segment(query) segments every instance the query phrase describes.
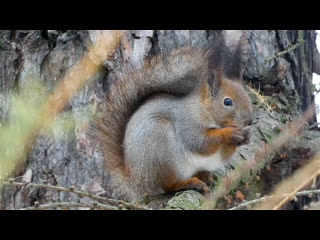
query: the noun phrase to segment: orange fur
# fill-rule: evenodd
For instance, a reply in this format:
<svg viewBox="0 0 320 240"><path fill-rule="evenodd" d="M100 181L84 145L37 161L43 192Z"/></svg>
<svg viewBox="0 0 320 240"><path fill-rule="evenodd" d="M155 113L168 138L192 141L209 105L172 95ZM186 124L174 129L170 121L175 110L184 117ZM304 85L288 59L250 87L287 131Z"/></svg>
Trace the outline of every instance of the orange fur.
<svg viewBox="0 0 320 240"><path fill-rule="evenodd" d="M222 148L221 150L222 156L224 160L228 160L232 155L235 151L237 147L236 145L230 144L225 144L221 146L223 147Z"/></svg>
<svg viewBox="0 0 320 240"><path fill-rule="evenodd" d="M200 153L207 155L211 155L217 152L222 145L222 144L231 140L231 137L232 131L236 128L232 127L228 127L224 128L218 129L215 128L209 129L206 134L206 137L205 142L207 142L207 144L205 144L203 151ZM211 145L210 142L211 139L220 139L220 143L214 142Z"/></svg>
<svg viewBox="0 0 320 240"><path fill-rule="evenodd" d="M167 192L175 192L179 191L193 189L202 192L208 192L209 190L207 186L204 182L200 180L196 177L192 177L194 178L189 178L189 179L178 182L169 183L168 185L163 186L164 190Z"/></svg>

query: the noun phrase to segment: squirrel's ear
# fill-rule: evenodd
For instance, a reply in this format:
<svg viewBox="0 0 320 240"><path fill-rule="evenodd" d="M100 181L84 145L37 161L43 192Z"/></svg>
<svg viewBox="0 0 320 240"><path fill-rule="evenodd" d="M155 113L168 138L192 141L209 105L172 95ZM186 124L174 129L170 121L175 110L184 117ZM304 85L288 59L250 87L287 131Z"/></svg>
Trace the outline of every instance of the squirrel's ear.
<svg viewBox="0 0 320 240"><path fill-rule="evenodd" d="M224 36L221 32L214 41L208 46L207 51L209 75L208 82L209 86L211 86L213 95L215 96L217 95L223 80L223 66L226 49L225 41Z"/></svg>
<svg viewBox="0 0 320 240"><path fill-rule="evenodd" d="M219 69L213 69L210 73L209 77L208 78L208 85L211 87L211 91L213 96L217 96L218 92L221 87L223 79L222 72L221 68L217 68Z"/></svg>

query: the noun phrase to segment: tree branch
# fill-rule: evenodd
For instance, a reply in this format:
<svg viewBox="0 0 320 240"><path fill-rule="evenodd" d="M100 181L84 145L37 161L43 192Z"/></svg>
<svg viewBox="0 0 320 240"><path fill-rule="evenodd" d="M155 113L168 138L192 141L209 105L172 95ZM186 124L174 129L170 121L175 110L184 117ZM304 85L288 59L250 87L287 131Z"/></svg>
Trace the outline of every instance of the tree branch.
<svg viewBox="0 0 320 240"><path fill-rule="evenodd" d="M110 204L111 206L115 206L119 209L125 208L129 209L140 210L150 210L152 209L139 205L140 204L129 203L122 200L117 200L99 196L91 193L75 189L73 188L75 187L66 188L58 186L54 186L45 184L41 184L22 182L18 182L10 181L10 178L8 182L3 182L3 185L15 186L28 187L40 188L44 188L61 192L67 192L76 194L83 197L87 197L94 200L99 201Z"/></svg>

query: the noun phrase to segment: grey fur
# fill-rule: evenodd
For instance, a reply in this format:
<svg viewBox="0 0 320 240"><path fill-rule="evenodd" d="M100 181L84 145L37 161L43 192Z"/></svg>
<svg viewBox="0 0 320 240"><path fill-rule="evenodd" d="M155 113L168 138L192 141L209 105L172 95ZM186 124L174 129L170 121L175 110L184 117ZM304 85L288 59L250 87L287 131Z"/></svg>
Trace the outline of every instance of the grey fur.
<svg viewBox="0 0 320 240"><path fill-rule="evenodd" d="M136 189L137 195L141 197L145 193L159 194L164 192L163 189L159 188L159 184L156 180L167 176L156 176L159 174L165 174L166 171L173 171L177 176L177 180L182 181L183 171L186 160L186 151L198 151L204 140L202 132L209 127L219 127L215 122L212 116L206 116L209 121L201 122L198 116L205 112L200 101L196 95L192 95L184 98L178 98L162 94L144 104L132 117L129 122L127 128L124 142L125 156L125 163L131 171L130 185L132 185L131 189ZM159 115L167 117L168 121L164 122L158 119ZM210 126L205 125L210 122Z"/></svg>

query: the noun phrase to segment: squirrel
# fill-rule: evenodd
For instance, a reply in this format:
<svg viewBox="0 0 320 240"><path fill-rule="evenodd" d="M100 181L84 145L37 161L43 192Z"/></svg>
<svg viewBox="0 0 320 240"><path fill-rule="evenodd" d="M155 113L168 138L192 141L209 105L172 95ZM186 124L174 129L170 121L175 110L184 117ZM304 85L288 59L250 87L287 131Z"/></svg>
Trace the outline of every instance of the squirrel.
<svg viewBox="0 0 320 240"><path fill-rule="evenodd" d="M128 201L140 201L147 195L154 195L185 190L194 190L204 194L209 191L208 186L213 183L212 171L223 168L237 147L247 142L248 134L244 127L252 123L252 107L251 101L242 84L242 49L240 40L233 51L226 44L225 38L222 33L214 42L205 47L199 48L188 46L146 59L140 68L123 73L116 80L110 84L105 97L89 129L89 137L93 147L102 153L105 161L104 166L110 178L107 189L111 197Z"/></svg>

